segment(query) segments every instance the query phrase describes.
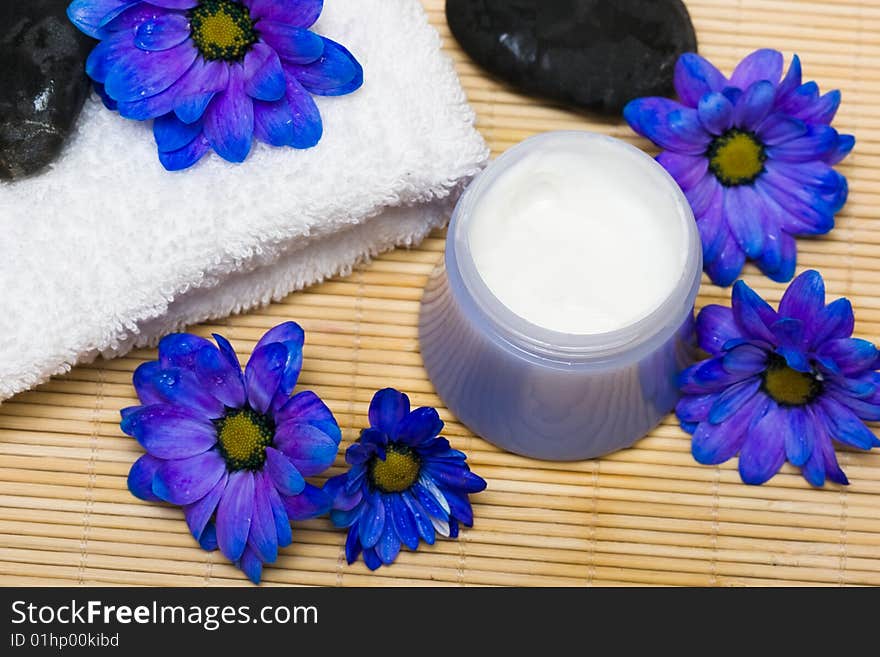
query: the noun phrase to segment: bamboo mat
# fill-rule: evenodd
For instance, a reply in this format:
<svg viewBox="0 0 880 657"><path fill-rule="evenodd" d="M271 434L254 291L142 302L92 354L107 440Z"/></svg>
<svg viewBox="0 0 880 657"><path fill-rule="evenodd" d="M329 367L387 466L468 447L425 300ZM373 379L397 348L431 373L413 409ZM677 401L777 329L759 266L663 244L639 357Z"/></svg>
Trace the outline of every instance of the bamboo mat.
<svg viewBox="0 0 880 657"><path fill-rule="evenodd" d="M364 424L372 391L390 384L409 392L415 405L437 405L447 425L446 435L470 456L473 469L488 480L489 490L475 497L476 526L455 542L445 541L414 554L404 551L395 565L370 574L362 564L344 565L343 535L322 518L294 526L295 541L265 573L265 584L366 585L717 585L880 585L880 453L843 452L841 461L853 485L813 490L789 465L767 485L752 488L739 483L734 461L716 468L697 465L689 454L689 441L671 417L634 448L599 460L574 463L537 462L505 453L474 437L443 408L422 368L417 341L417 313L422 286L443 252L443 235L438 233L417 249L391 252L351 275L296 294L265 309L193 329L200 334L223 331L245 358L262 331L283 320L296 319L308 330L302 384L326 399L343 427L345 448ZM246 585L244 577L218 554L204 553L191 539L179 510L136 500L126 491L126 473L141 450L118 429L118 410L134 402L130 373L155 352L142 350L121 359L81 367L0 406L0 585ZM689 4L704 54L727 71L748 51L767 46L801 54L806 74L826 89L841 88L844 100L836 126L858 136L857 149L841 168L850 181L851 197L832 236L800 243L800 268L817 267L824 273L831 296L848 295L857 307L857 335L877 341L880 333L880 1L691 0ZM457 49L446 28L442 0L423 0L458 68L482 130L496 155L531 134L558 128L585 128L606 132L646 147L621 121L605 121L530 100L487 78ZM747 281L775 303L783 290L748 268ZM706 285L697 303L729 303L729 291Z"/></svg>

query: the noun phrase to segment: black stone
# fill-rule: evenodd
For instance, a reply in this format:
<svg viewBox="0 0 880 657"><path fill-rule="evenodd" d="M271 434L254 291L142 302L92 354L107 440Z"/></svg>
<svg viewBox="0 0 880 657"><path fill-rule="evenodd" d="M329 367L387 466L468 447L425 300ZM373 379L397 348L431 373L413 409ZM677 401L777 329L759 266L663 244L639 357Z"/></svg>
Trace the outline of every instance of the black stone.
<svg viewBox="0 0 880 657"><path fill-rule="evenodd" d="M85 60L94 42L76 29L68 20L65 13L69 0L0 0L0 179L14 179L40 171L57 156L77 117L91 88L84 72Z"/></svg>
<svg viewBox="0 0 880 657"><path fill-rule="evenodd" d="M618 114L628 101L641 96L671 95L674 64L681 53L697 51L696 36L687 10L680 0L447 0L446 11L449 28L467 54L489 71L525 92L603 112Z"/></svg>

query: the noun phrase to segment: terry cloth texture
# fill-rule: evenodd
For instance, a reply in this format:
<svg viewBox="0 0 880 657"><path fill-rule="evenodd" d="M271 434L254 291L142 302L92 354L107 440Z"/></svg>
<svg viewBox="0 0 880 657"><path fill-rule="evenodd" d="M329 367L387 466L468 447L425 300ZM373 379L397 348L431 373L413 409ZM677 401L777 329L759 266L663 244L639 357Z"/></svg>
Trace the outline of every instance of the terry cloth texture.
<svg viewBox="0 0 880 657"><path fill-rule="evenodd" d="M62 156L49 171L30 179L0 184L0 401L101 354L110 356L153 343L169 331L264 304L324 278L349 271L354 264L397 245L412 245L445 221L460 190L489 157L450 61L440 51L440 40L417 0L330 0L314 30L347 46L365 67L365 86L350 96L316 99L325 125L323 140L311 150L276 149L256 142L250 158L242 165L229 164L212 153L187 172L167 173L158 162L150 125L126 120L90 99Z"/></svg>

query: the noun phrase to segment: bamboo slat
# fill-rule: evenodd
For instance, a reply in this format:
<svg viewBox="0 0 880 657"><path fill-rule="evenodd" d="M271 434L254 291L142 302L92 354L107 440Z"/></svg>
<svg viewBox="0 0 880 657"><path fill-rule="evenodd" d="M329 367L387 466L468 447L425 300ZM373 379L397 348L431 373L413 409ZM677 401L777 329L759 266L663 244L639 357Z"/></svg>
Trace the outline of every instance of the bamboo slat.
<svg viewBox="0 0 880 657"><path fill-rule="evenodd" d="M193 327L200 335L223 331L245 359L264 330L285 319L298 320L308 332L301 386L313 389L327 401L343 428L343 445L330 476L343 468L342 451L366 423L369 400L376 389L392 385L409 392L414 404L438 406L451 442L468 453L474 469L488 480L490 489L474 498L476 525L456 542L443 541L416 554L404 552L394 566L370 575L362 564L345 565L342 536L324 518L296 524L293 543L265 573L265 585L382 586L440 585L459 586L880 585L880 455L843 451L841 459L853 485L814 490L789 466L762 488L741 484L734 461L716 468L697 465L689 454L689 440L670 416L634 448L594 461L559 463L534 461L506 453L472 435L442 404L426 377L418 349L417 318L422 289L444 250L444 234L437 232L416 249L392 251L345 278L328 281L257 311ZM84 365L0 406L0 584L12 586L127 585L214 586L248 584L241 574L218 555L203 552L194 544L178 509L137 501L126 490L126 475L141 448L118 430L119 409L137 402L130 382L133 369L156 354L146 348L114 360ZM880 120L880 0L821 2L817 0L688 0L702 52L727 71L752 48L775 47L801 56L806 74L826 89L840 87L845 98L835 125L859 138L856 150L840 168L850 181L851 196L834 232L820 239L799 240L800 268L821 268L830 296L848 296L857 308L857 335L877 342L880 337ZM650 144L634 135L624 123L529 99L484 73L458 49L445 23L444 0L422 0L461 77L483 133L495 155L536 132L555 129L591 129L620 137L650 151ZM770 301L778 301L785 286L772 284L749 265L745 279ZM729 292L705 283L697 304L729 303Z"/></svg>

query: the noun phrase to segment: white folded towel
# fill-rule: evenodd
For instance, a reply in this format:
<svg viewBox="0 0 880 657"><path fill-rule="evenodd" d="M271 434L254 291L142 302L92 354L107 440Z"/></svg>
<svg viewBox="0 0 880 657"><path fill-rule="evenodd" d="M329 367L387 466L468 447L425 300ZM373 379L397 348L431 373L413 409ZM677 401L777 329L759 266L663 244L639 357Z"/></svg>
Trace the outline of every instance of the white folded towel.
<svg viewBox="0 0 880 657"><path fill-rule="evenodd" d="M98 355L118 355L190 324L245 310L351 268L355 263L396 245L416 243L443 221L463 184L480 170L488 155L450 61L439 51L440 41L417 0L329 0L314 30L347 46L365 67L365 86L350 96L316 99L324 121L325 135L316 148L303 152L258 144L244 165L232 165L211 154L187 172L167 173L158 162L150 126L123 119L90 99L66 150L49 171L32 179L0 184L0 401Z"/></svg>

